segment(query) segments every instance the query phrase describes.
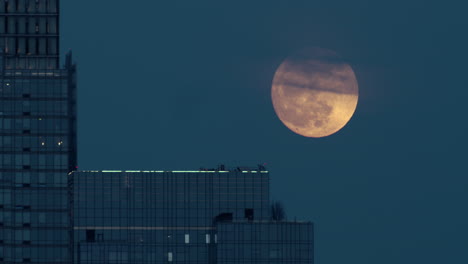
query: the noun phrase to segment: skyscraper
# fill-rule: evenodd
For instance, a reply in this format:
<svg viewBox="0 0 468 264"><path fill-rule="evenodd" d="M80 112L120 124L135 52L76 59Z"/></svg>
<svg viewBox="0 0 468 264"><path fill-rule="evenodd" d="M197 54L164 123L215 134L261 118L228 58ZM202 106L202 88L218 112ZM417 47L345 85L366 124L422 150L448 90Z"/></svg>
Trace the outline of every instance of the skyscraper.
<svg viewBox="0 0 468 264"><path fill-rule="evenodd" d="M167 263L202 264L233 264L278 263L313 264L313 225L309 222L293 222L272 218L269 195L269 172L260 167L193 171L79 171L69 174L73 181L75 257L75 264L108 263L133 264Z"/></svg>
<svg viewBox="0 0 468 264"><path fill-rule="evenodd" d="M0 263L32 262L37 263L70 263L73 254L69 194L67 174L76 168L76 122L75 69L69 53L63 68L60 67L59 45L59 0L0 0Z"/></svg>

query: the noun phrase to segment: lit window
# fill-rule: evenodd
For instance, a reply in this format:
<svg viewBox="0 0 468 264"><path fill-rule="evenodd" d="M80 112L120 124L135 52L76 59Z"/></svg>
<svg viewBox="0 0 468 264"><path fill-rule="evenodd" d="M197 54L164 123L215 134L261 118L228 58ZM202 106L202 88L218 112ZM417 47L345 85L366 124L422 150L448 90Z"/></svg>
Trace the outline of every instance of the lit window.
<svg viewBox="0 0 468 264"><path fill-rule="evenodd" d="M209 244L210 242L210 235L208 234L206 234L206 244Z"/></svg>
<svg viewBox="0 0 468 264"><path fill-rule="evenodd" d="M190 243L190 238L189 234L185 234L185 242L186 244Z"/></svg>
<svg viewBox="0 0 468 264"><path fill-rule="evenodd" d="M168 252L168 262L172 262L173 260L173 256L172 252Z"/></svg>

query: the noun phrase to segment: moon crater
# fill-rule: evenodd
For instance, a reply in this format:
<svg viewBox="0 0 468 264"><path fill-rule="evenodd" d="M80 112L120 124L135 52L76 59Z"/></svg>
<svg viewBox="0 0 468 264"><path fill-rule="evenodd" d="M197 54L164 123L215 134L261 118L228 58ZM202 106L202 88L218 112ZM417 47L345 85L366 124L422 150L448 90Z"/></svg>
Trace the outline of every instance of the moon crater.
<svg viewBox="0 0 468 264"><path fill-rule="evenodd" d="M310 48L301 51L286 59L279 67L274 76L271 95L275 111L283 124L296 133L308 137L324 137L335 133L345 126L352 116L356 108L358 99L358 84L352 68L332 51L316 48Z"/></svg>

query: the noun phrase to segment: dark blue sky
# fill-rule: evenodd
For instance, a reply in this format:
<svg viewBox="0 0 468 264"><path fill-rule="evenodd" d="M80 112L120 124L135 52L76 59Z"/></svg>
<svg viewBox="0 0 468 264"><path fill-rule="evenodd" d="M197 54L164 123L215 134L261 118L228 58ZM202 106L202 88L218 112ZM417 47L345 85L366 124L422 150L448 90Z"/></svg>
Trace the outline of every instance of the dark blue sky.
<svg viewBox="0 0 468 264"><path fill-rule="evenodd" d="M79 68L79 169L196 169L200 167L214 167L222 163L232 166L267 163L272 177L272 197L284 201L290 218L313 220L316 225L316 264L357 263L361 264L468 263L468 181L466 172L468 83L467 64L467 6L458 1L228 1L81 0L77 1L62 1L62 51L72 49ZM315 139L302 137L288 130L275 115L270 98L270 89L274 71L285 57L305 46L317 46L334 50L349 61L358 79L361 97L355 115L343 130L327 138Z"/></svg>

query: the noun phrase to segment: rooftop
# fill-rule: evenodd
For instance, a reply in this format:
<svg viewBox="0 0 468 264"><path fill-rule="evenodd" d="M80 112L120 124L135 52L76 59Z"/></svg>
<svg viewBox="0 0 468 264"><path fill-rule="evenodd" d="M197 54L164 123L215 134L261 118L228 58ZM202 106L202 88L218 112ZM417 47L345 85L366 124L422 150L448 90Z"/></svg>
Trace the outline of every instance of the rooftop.
<svg viewBox="0 0 468 264"><path fill-rule="evenodd" d="M253 173L268 173L268 171L264 170L261 171L257 170L232 170L228 171L210 170L186 170L188 171L180 170L167 171L139 170L86 170L82 171L75 171L75 172L96 173L228 173L232 172Z"/></svg>

